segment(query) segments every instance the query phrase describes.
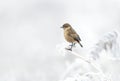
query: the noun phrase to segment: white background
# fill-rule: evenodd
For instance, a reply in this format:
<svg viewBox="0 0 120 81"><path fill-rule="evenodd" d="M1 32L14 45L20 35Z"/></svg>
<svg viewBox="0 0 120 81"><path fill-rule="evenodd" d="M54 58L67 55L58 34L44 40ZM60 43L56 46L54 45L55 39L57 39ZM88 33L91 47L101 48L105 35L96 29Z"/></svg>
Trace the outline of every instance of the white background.
<svg viewBox="0 0 120 81"><path fill-rule="evenodd" d="M56 45L61 43L64 42L63 34L63 30L59 28L66 22L71 24L78 33L80 36L82 40L82 42L85 48L88 48L103 35L107 32L116 30L119 31L120 21L120 1L118 0L1 0L0 3L0 81L58 81L60 77L60 75L64 72L65 68L65 64L64 59L62 56L58 55L58 53L56 49Z"/></svg>

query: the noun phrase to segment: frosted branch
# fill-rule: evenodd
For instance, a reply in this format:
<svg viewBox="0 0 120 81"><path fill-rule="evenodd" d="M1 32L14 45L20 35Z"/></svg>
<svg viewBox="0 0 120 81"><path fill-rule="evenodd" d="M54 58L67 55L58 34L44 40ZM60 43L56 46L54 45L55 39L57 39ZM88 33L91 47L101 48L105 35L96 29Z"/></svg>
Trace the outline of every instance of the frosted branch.
<svg viewBox="0 0 120 81"><path fill-rule="evenodd" d="M80 59L88 63L98 71L97 73L87 73L83 75L89 75L90 76L92 74L101 76L102 78L101 77L102 81L109 81L111 80L108 80L104 73L103 72L100 68L101 67L97 67L99 66L91 61L90 60L89 58L85 58L85 57L79 55L79 54L72 51L68 51L66 50L69 54L73 54L74 55ZM66 76L67 75L68 75L70 70L74 67L69 67L69 68L64 74L62 78L63 80ZM71 65L74 66L76 65ZM66 80L65 79L65 81L66 81Z"/></svg>

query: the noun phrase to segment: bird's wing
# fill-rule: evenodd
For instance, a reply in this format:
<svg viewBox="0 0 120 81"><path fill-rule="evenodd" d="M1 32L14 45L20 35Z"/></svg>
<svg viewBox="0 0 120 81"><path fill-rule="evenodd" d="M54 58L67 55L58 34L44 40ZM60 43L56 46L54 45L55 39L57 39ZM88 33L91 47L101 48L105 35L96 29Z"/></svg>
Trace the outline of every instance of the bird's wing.
<svg viewBox="0 0 120 81"><path fill-rule="evenodd" d="M72 34L77 34L75 30L72 28L70 30L71 35Z"/></svg>
<svg viewBox="0 0 120 81"><path fill-rule="evenodd" d="M70 36L76 40L78 41L82 41L81 40L79 36L73 28L72 28L70 32Z"/></svg>
<svg viewBox="0 0 120 81"><path fill-rule="evenodd" d="M78 34L71 34L69 35L77 41L81 41L81 40Z"/></svg>

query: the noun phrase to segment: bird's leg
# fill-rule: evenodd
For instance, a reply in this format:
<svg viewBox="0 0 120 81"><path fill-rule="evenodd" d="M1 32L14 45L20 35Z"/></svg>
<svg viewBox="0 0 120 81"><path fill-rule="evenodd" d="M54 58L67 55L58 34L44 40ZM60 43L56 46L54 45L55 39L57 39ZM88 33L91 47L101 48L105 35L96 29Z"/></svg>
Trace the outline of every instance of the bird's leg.
<svg viewBox="0 0 120 81"><path fill-rule="evenodd" d="M74 44L72 41L71 45L68 46L73 46Z"/></svg>
<svg viewBox="0 0 120 81"><path fill-rule="evenodd" d="M74 48L76 43L72 43L72 44L68 46L74 46Z"/></svg>
<svg viewBox="0 0 120 81"><path fill-rule="evenodd" d="M73 42L72 44L70 49L72 52Z"/></svg>
<svg viewBox="0 0 120 81"><path fill-rule="evenodd" d="M74 48L75 46L75 44L77 43L73 43Z"/></svg>
<svg viewBox="0 0 120 81"><path fill-rule="evenodd" d="M72 49L73 45L74 47L74 43L70 44L72 45L68 45L72 47L68 48L66 49L72 51Z"/></svg>

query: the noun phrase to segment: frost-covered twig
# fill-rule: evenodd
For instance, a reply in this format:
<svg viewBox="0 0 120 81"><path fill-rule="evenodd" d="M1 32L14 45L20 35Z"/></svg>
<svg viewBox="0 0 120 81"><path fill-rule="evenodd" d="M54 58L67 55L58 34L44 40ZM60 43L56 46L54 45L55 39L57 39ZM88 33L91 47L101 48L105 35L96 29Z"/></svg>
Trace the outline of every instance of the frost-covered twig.
<svg viewBox="0 0 120 81"><path fill-rule="evenodd" d="M70 54L72 54L83 60L86 62L90 63L90 61L89 58L81 56L73 51L68 51L68 52L70 52ZM67 50L66 50L67 51Z"/></svg>
<svg viewBox="0 0 120 81"><path fill-rule="evenodd" d="M100 76L102 76L103 78L102 78L102 81L109 81L109 80L107 80L107 78L101 69L100 69L100 67L99 68L97 64L93 63L92 61L91 62L89 58L85 58L86 57L80 56L78 53L75 53L74 51L68 51L69 53L72 54L76 56L82 60L90 64L92 67L94 67L98 72L96 73L97 75L98 73L101 74ZM64 74L63 78L68 74L70 69ZM105 78L106 80L104 80ZM67 50L66 50L67 51Z"/></svg>

